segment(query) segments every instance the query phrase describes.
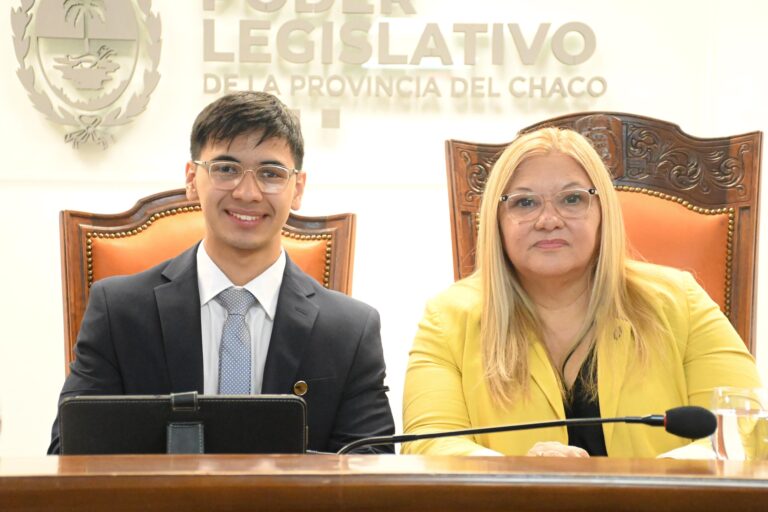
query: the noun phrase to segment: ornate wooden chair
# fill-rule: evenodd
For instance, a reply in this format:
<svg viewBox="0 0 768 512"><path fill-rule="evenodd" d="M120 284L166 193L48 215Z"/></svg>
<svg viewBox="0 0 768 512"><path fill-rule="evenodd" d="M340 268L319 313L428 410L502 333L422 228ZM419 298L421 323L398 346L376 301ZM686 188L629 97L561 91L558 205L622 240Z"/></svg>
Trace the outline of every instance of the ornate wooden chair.
<svg viewBox="0 0 768 512"><path fill-rule="evenodd" d="M750 349L754 350L753 327L758 226L759 180L762 132L756 132L710 139L697 138L684 133L677 125L643 116L610 112L589 112L558 117L524 128L520 134L546 126L554 126L574 129L590 139L612 174L621 200L631 251L641 259L691 271L728 317ZM455 279L465 277L473 271L479 205L489 171L508 143L482 144L448 140L446 150Z"/></svg>
<svg viewBox="0 0 768 512"><path fill-rule="evenodd" d="M201 239L204 232L204 223L199 204L186 199L184 188L160 193L141 199L128 211L116 214L98 214L64 210L60 214L66 369L74 358L74 347L87 302L91 284L104 277L136 273L175 256ZM283 232L283 245L290 257L299 267L326 287L348 294L351 292L356 218L354 214L341 214L324 217L307 217L291 214Z"/></svg>

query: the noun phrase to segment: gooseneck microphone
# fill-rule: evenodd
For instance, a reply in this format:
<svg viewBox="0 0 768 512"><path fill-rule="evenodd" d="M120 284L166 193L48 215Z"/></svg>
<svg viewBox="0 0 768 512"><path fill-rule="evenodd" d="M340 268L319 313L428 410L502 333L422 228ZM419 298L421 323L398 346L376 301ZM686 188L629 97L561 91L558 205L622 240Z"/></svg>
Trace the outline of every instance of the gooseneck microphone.
<svg viewBox="0 0 768 512"><path fill-rule="evenodd" d="M695 406L681 406L669 410L663 415L651 415L639 417L632 416L612 418L577 418L510 425L466 429L443 432L370 437L357 440L346 445L339 450L337 454L346 454L360 447L367 446L402 443L428 439L479 434L484 434L564 426L587 426L608 423L637 423L652 426L663 426L667 432L682 437L690 439L697 439L709 436L716 430L716 419L713 413L703 407Z"/></svg>

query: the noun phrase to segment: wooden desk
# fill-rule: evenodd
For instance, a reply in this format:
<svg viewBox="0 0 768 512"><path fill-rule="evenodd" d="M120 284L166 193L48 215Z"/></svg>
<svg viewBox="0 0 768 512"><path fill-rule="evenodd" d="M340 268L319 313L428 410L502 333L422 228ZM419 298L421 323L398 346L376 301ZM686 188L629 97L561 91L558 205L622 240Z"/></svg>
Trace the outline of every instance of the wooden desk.
<svg viewBox="0 0 768 512"><path fill-rule="evenodd" d="M307 511L378 510L390 512L409 510L479 511L484 510L543 511L578 510L601 511L630 510L681 511L687 510L762 511L768 510L768 463L745 463L705 461L525 458L469 458L449 457L332 455L278 456L225 455L183 456L79 456L0 459L0 509L4 512L23 510L57 511L122 510L180 511L267 510Z"/></svg>

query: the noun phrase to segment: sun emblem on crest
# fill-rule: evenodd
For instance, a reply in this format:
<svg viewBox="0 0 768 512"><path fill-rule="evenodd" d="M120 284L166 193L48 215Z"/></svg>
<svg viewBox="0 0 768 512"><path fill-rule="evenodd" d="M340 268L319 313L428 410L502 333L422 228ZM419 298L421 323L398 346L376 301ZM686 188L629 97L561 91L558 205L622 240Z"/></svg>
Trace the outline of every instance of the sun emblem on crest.
<svg viewBox="0 0 768 512"><path fill-rule="evenodd" d="M158 68L161 45L159 16L151 12L151 0L22 0L20 7L10 12L15 51L19 67L17 74L35 107L50 120L61 125L73 128L65 134L64 140L76 148L84 144L96 144L105 150L114 139L108 128L126 124L146 109L149 99L159 80Z"/></svg>

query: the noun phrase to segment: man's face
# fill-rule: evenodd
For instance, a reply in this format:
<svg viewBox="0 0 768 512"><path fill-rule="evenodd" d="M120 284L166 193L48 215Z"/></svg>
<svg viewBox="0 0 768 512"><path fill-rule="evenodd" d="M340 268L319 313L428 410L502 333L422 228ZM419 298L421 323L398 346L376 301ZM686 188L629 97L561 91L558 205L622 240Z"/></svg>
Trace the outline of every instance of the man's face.
<svg viewBox="0 0 768 512"><path fill-rule="evenodd" d="M260 256L273 262L279 254L281 243L281 230L287 219L291 209L299 209L305 182L305 173L293 175L284 190L278 193L266 194L259 189L254 173L246 172L241 182L232 190L221 190L216 188L206 168L189 162L186 169L187 197L192 200L199 200L204 216L206 227L205 249L215 261L230 258L239 260L243 257ZM295 165L289 146L284 139L273 138L259 142L261 131L241 135L230 141L206 144L201 151L199 161L227 161L238 162L247 170L266 164L277 164L292 170Z"/></svg>

